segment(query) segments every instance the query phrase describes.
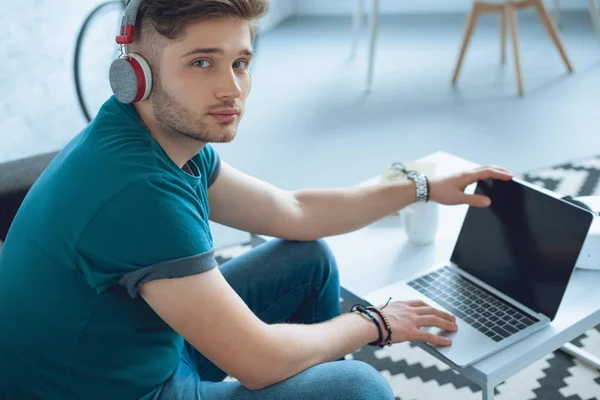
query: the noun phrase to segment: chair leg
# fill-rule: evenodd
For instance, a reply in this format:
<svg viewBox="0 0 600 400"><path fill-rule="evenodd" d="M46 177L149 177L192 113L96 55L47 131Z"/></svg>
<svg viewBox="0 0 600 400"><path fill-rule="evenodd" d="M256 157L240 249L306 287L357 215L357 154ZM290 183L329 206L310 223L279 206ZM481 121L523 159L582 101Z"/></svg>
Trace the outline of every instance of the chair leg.
<svg viewBox="0 0 600 400"><path fill-rule="evenodd" d="M567 69L570 73L573 72L573 69L566 53L563 45L561 41L556 28L552 21L548 12L542 0L535 0L535 6L542 22L546 28L553 41L559 52L565 64Z"/></svg>
<svg viewBox="0 0 600 400"><path fill-rule="evenodd" d="M371 35L369 53L369 62L367 84L367 92L371 92L373 80L376 43L377 39L379 20L379 6L380 0L373 0L373 5L371 17Z"/></svg>
<svg viewBox="0 0 600 400"><path fill-rule="evenodd" d="M597 34L600 35L600 14L596 4L596 0L588 0L589 6L589 10L592 20L595 29Z"/></svg>
<svg viewBox="0 0 600 400"><path fill-rule="evenodd" d="M504 11L506 14L506 19L508 20L508 24L510 28L513 50L514 57L517 86L519 96L523 96L524 93L519 55L518 29L517 24L517 16L516 9L511 4L507 4Z"/></svg>
<svg viewBox="0 0 600 400"><path fill-rule="evenodd" d="M466 24L465 31L459 55L455 69L452 81L453 84L456 84L467 48L471 38L479 16L479 10L477 4L478 3L474 3L468 15Z"/></svg>
<svg viewBox="0 0 600 400"><path fill-rule="evenodd" d="M500 32L501 46L501 63L505 65L506 59L506 34L507 22L506 13L501 11L500 16L500 26L501 34Z"/></svg>
<svg viewBox="0 0 600 400"><path fill-rule="evenodd" d="M364 0L356 0L356 7L355 12L353 18L353 28L352 26L353 34L351 48L350 58L353 59L355 57L362 25L363 17L364 4Z"/></svg>

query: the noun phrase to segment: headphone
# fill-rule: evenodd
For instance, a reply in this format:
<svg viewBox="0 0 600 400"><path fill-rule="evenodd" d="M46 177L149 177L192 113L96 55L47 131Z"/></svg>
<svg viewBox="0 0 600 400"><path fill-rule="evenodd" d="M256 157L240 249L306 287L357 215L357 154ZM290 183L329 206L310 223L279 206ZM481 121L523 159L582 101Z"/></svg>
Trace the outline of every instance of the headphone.
<svg viewBox="0 0 600 400"><path fill-rule="evenodd" d="M152 87L152 73L149 65L141 55L127 52L127 45L134 43L135 37L135 27L136 19L142 0L129 0L127 4L120 28L120 35L116 37L116 41L120 46L121 55L110 65L109 76L110 86L116 98L121 102L127 104L138 102L147 99L150 94Z"/></svg>

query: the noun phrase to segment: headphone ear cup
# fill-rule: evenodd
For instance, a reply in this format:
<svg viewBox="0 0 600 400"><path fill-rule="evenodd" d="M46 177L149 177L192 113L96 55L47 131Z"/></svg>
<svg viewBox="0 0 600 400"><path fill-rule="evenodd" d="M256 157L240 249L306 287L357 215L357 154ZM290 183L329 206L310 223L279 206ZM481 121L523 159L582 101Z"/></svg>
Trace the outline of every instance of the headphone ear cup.
<svg viewBox="0 0 600 400"><path fill-rule="evenodd" d="M144 85L144 89L139 100L135 100L135 102L140 101L146 100L149 96L152 90L152 83L153 81L151 69L149 65L145 59L140 55L136 53L130 53L129 55L132 59L137 61L143 73Z"/></svg>
<svg viewBox="0 0 600 400"><path fill-rule="evenodd" d="M111 88L117 99L121 102L127 104L141 101L147 99L152 89L152 76L150 67L143 57L135 53L131 53L124 57L115 60L111 65L109 72L109 79Z"/></svg>

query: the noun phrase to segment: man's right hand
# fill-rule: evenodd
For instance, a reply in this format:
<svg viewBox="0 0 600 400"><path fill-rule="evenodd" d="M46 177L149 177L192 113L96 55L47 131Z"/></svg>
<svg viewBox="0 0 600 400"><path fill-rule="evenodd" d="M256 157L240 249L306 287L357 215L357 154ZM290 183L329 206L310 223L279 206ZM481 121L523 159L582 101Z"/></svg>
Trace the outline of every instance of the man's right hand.
<svg viewBox="0 0 600 400"><path fill-rule="evenodd" d="M444 330L453 332L457 331L456 318L450 314L434 308L419 300L405 302L399 301L393 302L387 305L382 311L388 318L392 332L392 343L398 343L408 341L420 341L429 343L435 345L448 346L452 343L450 339L427 332L421 330L422 327L436 327Z"/></svg>
<svg viewBox="0 0 600 400"><path fill-rule="evenodd" d="M314 365L338 359L377 339L378 335L377 329L370 319L350 313L319 324L265 324L255 315L226 281L217 267L203 273L182 278L164 279L147 282L141 287L140 294L153 310L169 325L201 353L223 371L236 378L247 388L257 390L282 381ZM409 340L421 340L436 344L449 345L448 340L419 330L422 326L433 326L453 330L453 317L432 308L420 301L391 303L383 310L390 322L393 331L392 340L398 342Z"/></svg>

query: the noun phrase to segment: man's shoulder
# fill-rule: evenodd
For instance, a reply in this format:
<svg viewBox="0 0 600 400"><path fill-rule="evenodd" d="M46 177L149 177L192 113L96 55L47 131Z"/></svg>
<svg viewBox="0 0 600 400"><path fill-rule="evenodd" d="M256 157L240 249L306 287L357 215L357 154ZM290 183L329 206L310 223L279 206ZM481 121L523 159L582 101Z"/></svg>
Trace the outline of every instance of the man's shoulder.
<svg viewBox="0 0 600 400"><path fill-rule="evenodd" d="M96 118L63 148L36 182L28 195L28 203L32 209L38 208L41 204L53 210L53 214L62 215L64 220L83 225L88 220L113 198L130 196L133 203L137 193L146 192L153 186L143 184L149 182L169 180L168 164L152 145L151 139L141 126L119 111L119 106L109 100L103 107Z"/></svg>
<svg viewBox="0 0 600 400"><path fill-rule="evenodd" d="M79 133L58 155L48 169L48 173L56 183L76 182L82 189L89 185L98 188L118 190L135 182L150 178L165 171L165 160L156 150L152 139L143 126L134 111L127 108L111 97L102 107L95 119Z"/></svg>

